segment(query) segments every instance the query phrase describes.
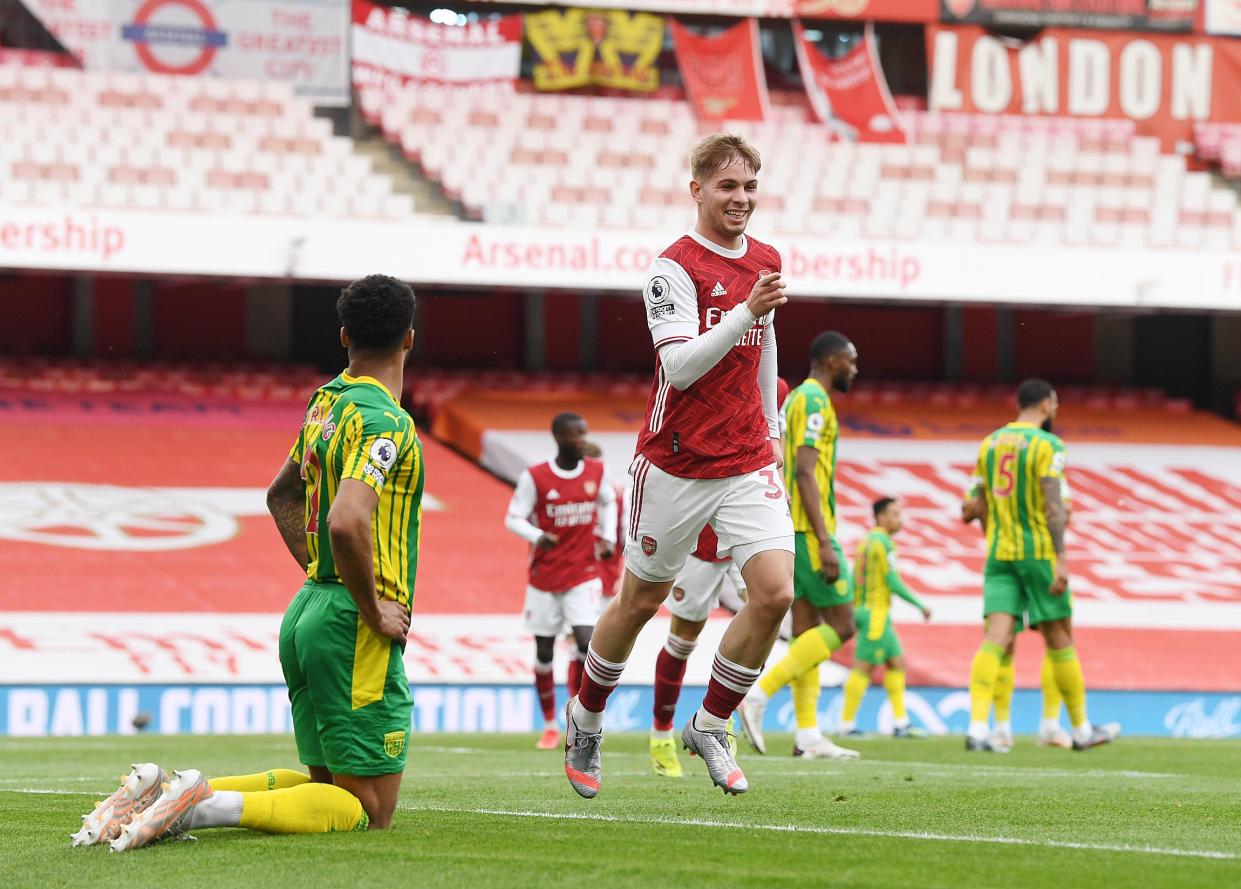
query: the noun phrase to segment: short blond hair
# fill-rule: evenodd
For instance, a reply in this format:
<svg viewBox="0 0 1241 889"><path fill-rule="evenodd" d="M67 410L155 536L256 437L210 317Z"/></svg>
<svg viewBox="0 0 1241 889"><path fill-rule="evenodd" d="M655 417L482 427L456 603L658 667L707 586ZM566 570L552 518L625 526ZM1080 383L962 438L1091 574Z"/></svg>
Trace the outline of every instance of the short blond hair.
<svg viewBox="0 0 1241 889"><path fill-rule="evenodd" d="M738 159L742 161L757 173L761 167L761 158L758 150L739 135L718 133L708 136L698 142L690 152L689 161L691 176L695 181L702 182L717 170Z"/></svg>

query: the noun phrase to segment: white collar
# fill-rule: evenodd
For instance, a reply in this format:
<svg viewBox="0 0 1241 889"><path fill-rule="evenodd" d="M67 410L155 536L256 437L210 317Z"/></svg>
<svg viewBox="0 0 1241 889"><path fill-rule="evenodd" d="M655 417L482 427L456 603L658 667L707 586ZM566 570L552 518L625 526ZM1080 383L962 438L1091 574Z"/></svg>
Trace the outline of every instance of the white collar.
<svg viewBox="0 0 1241 889"><path fill-rule="evenodd" d="M572 470L564 470L560 468L554 458L548 461L548 465L553 473L557 477L568 480L577 478L583 473L586 463L585 459L579 460L577 466Z"/></svg>
<svg viewBox="0 0 1241 889"><path fill-rule="evenodd" d="M748 240L743 233L742 237L742 247L735 249L724 248L704 237L691 228L686 234L703 247L723 257L731 259L740 259L746 255L748 248Z"/></svg>

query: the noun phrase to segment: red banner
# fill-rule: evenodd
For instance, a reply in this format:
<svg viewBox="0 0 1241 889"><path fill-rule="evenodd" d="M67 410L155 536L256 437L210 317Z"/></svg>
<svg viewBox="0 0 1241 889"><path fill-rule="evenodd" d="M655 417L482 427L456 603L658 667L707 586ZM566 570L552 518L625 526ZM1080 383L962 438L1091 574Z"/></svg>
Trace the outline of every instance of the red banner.
<svg viewBox="0 0 1241 889"><path fill-rule="evenodd" d="M674 40L677 61L687 94L699 119L714 120L764 120L768 106L768 94L762 60L757 19L750 18L742 21L719 34L709 37L697 36L672 19L668 21Z"/></svg>
<svg viewBox="0 0 1241 889"><path fill-rule="evenodd" d="M874 21L911 22L934 22L940 19L940 0L794 0L795 15L804 19L840 19Z"/></svg>
<svg viewBox="0 0 1241 889"><path fill-rule="evenodd" d="M1191 139L1195 121L1241 121L1241 42L1203 37L1045 29L1036 40L1018 45L989 35L979 27L927 27L930 68L930 110L999 114L1047 115L1134 120L1139 133L1160 137L1167 147Z"/></svg>
<svg viewBox="0 0 1241 889"><path fill-rule="evenodd" d="M794 20L793 29L800 70L813 109L821 122L838 121L849 128L851 136L859 141L874 142L905 142L905 135L879 62L872 23L866 25L861 43L842 58L828 60L811 41L807 40L800 22Z"/></svg>
<svg viewBox="0 0 1241 889"><path fill-rule="evenodd" d="M441 25L362 0L353 0L352 54L354 84L416 83L468 85L513 83L519 75L522 41L522 18L515 15L458 27Z"/></svg>

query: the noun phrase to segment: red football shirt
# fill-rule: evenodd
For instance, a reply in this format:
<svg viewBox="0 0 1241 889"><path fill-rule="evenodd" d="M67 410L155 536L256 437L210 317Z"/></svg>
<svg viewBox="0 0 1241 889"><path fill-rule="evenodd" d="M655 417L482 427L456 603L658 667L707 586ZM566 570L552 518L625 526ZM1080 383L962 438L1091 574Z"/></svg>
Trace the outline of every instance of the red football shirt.
<svg viewBox="0 0 1241 889"><path fill-rule="evenodd" d="M686 341L709 331L730 309L747 300L760 274L781 271L781 258L775 249L752 238L746 238L741 249L727 250L690 231L664 251L653 264L644 288L645 309L656 350L656 373L649 395L645 421L638 438L637 452L669 474L684 478L724 478L748 474L774 462L757 379L764 335L773 318L774 312L758 320L717 364L683 392L671 386L663 372L657 350L664 345Z"/></svg>
<svg viewBox="0 0 1241 889"><path fill-rule="evenodd" d="M529 584L543 592L562 593L582 583L599 577L599 567L595 549L595 533L600 483L604 483L604 465L602 461L586 458L581 472L572 478L566 478L554 472L549 462L530 467L529 472L535 484L536 504L530 520L544 532L558 535L559 543L546 549L532 545L529 572Z"/></svg>

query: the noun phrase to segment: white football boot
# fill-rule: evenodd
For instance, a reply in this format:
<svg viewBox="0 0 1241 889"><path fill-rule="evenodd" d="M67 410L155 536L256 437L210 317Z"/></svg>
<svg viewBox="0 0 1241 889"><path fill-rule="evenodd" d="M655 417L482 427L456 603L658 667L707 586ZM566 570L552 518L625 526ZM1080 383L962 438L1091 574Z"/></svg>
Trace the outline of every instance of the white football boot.
<svg viewBox="0 0 1241 889"><path fill-rule="evenodd" d="M82 816L82 827L70 836L74 847L92 845L102 842L110 842L119 836L121 830L136 815L142 812L159 796L161 784L167 779L167 774L156 763L132 763L130 774L120 776L121 786L106 799L100 801L90 814Z"/></svg>
<svg viewBox="0 0 1241 889"><path fill-rule="evenodd" d="M838 746L828 738L821 736L819 738L803 747L795 745L793 751L793 757L801 759L860 760L860 753L855 750Z"/></svg>
<svg viewBox="0 0 1241 889"><path fill-rule="evenodd" d="M112 851L118 852L140 848L160 839L184 835L186 819L197 804L210 797L214 791L199 771L190 769L183 772L173 772L172 779L162 785L158 798L146 809L132 818L121 830L119 836L109 844Z"/></svg>
<svg viewBox="0 0 1241 889"><path fill-rule="evenodd" d="M754 686L740 704L736 712L739 717L743 731L754 750L760 754L766 754L765 738L763 732L763 725L765 714L769 699L758 687Z"/></svg>

